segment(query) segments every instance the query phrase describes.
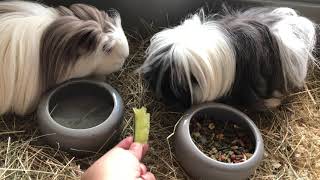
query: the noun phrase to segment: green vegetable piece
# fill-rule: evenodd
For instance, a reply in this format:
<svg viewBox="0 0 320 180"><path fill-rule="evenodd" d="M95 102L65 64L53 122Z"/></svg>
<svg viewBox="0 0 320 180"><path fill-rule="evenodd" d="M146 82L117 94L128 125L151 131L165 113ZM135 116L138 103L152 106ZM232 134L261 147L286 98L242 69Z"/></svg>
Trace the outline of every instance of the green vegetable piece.
<svg viewBox="0 0 320 180"><path fill-rule="evenodd" d="M143 107L139 109L137 108L133 108L135 121L134 125L134 141L143 144L147 144L149 135L150 125L150 115L151 114L147 113L147 109L144 107Z"/></svg>

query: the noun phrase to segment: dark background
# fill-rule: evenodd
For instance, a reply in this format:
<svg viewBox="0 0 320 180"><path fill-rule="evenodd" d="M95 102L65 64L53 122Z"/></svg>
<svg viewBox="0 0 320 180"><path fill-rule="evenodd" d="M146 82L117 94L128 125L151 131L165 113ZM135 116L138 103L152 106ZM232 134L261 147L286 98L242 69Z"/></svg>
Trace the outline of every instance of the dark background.
<svg viewBox="0 0 320 180"><path fill-rule="evenodd" d="M158 27L165 27L175 25L181 21L185 16L196 11L198 9L202 7L206 10L215 13L219 11L223 3L231 7L238 8L245 8L253 6L266 5L291 7L297 10L302 14L310 18L320 24L320 0L39 0L48 5L54 6L61 5L68 6L74 3L84 3L93 5L102 10L107 10L111 8L117 9L121 15L123 25L126 31L131 31L143 33L145 32L146 28L153 26Z"/></svg>

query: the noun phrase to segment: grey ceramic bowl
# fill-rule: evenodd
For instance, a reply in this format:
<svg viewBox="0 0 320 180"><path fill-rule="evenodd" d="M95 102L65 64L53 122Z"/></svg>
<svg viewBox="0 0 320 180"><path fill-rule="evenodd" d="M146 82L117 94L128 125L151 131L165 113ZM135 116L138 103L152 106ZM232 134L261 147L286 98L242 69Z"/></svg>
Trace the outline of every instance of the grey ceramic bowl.
<svg viewBox="0 0 320 180"><path fill-rule="evenodd" d="M198 180L230 180L245 179L249 177L260 163L263 157L264 149L263 141L260 133L258 129L252 121L243 113L231 107L225 105L213 103L206 104L203 104L195 107L186 112L180 120L176 128L174 136L174 144L175 150L174 152L177 159L180 164L191 177ZM245 128L250 132L253 142L255 142L255 149L252 157L244 162L233 164L224 163L212 159L199 150L191 138L189 127L190 121L195 117L201 117L205 116L216 121L219 120L228 120Z"/></svg>
<svg viewBox="0 0 320 180"><path fill-rule="evenodd" d="M107 148L112 145L119 135L118 131L123 119L123 103L121 97L115 89L109 85L103 82L92 80L79 79L66 82L45 94L38 107L37 115L39 127L45 138L50 145L79 155L92 153L100 151Z"/></svg>

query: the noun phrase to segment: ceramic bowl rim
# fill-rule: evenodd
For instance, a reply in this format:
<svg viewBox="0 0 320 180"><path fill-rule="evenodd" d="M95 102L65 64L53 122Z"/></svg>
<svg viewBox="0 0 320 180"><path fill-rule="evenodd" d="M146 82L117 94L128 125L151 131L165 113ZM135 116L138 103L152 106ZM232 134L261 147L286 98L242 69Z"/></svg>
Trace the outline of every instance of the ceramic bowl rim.
<svg viewBox="0 0 320 180"><path fill-rule="evenodd" d="M79 79L75 80L71 80L62 84L51 91L47 94L44 105L45 107L43 108L47 117L46 121L51 124L52 128L57 130L60 132L64 132L64 134L69 134L83 136L87 133L92 134L92 132L100 132L107 128L105 128L115 116L119 116L117 109L121 108L122 100L120 96L114 88L108 84L104 82L100 82L93 80L82 79ZM112 98L113 102L113 108L110 114L108 115L104 121L97 125L89 128L77 129L66 127L62 125L55 121L53 117L50 115L49 108L49 104L52 98L55 94L64 90L64 89L77 84L84 84L88 86L93 86L101 88L108 93L109 93Z"/></svg>
<svg viewBox="0 0 320 180"><path fill-rule="evenodd" d="M188 110L185 114L187 116L184 123L186 123L185 129L186 128L188 128L188 130L183 132L187 132L186 136L187 136L186 140L189 141L189 147L187 148L192 148L197 151L197 156L198 156L207 163L213 165L226 169L234 170L238 168L239 169L244 169L242 168L247 167L249 168L255 165L259 159L259 152L262 153L264 152L264 147L263 140L261 134L259 130L251 119L246 115L240 111L230 106L224 104L216 103L206 103L194 107ZM255 150L251 158L243 162L233 164L231 163L226 163L215 160L209 157L196 146L192 139L190 132L190 122L193 116L199 112L200 111L207 109L213 109L211 108L218 109L224 109L222 110L228 111L238 116L248 125L254 137L255 143Z"/></svg>

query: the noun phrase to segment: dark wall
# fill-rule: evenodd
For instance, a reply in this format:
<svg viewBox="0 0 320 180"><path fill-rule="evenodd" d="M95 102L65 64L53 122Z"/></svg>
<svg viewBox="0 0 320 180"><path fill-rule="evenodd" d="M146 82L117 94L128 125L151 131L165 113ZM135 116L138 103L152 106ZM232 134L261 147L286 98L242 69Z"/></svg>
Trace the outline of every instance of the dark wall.
<svg viewBox="0 0 320 180"><path fill-rule="evenodd" d="M179 23L186 15L193 12L202 7L213 12L218 12L223 2L233 7L244 7L265 5L293 7L302 13L302 14L311 18L320 24L320 4L319 0L243 0L54 0L56 1L48 0L43 0L43 3L56 6L59 5L65 5L67 6L74 3L85 3L93 5L101 9L106 10L112 8L117 9L121 14L124 26L127 31L135 31L140 30L141 33L148 27L154 26L157 27L165 27Z"/></svg>
<svg viewBox="0 0 320 180"><path fill-rule="evenodd" d="M85 3L93 5L100 9L105 10L112 8L116 9L120 12L122 19L123 25L127 31L142 30L149 26L153 25L157 27L164 27L178 23L184 16L197 10L201 6L205 5L205 0L54 0L56 1L48 0L43 0L44 3L50 5L69 5L75 3Z"/></svg>
<svg viewBox="0 0 320 180"><path fill-rule="evenodd" d="M112 8L118 9L122 17L124 27L126 31L140 31L140 33L144 33L147 28L152 26L157 27L166 27L170 25L174 25L178 23L187 15L194 12L201 7L202 7L213 12L218 12L222 4L225 3L232 7L243 8L253 6L269 5L274 6L283 6L292 7L296 9L304 15L309 17L319 24L320 22L320 0L40 0L40 1L52 6L63 5L67 6L74 3L85 3L93 5L100 9L105 10Z"/></svg>

